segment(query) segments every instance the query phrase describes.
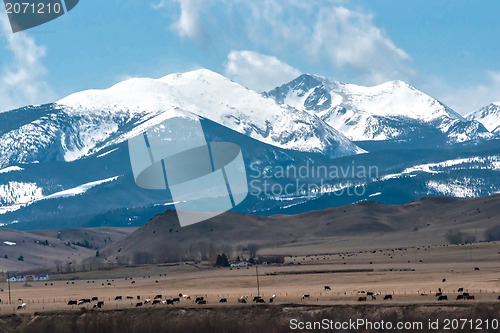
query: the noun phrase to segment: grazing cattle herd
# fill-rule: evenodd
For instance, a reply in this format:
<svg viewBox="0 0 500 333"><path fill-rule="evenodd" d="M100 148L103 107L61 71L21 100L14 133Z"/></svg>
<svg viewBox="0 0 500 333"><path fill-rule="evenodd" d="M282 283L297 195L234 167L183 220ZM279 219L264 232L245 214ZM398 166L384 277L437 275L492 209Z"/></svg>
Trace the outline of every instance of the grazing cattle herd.
<svg viewBox="0 0 500 333"><path fill-rule="evenodd" d="M169 296L163 294L156 294L152 299L146 298L142 301L141 295L135 296L126 296L118 295L113 298L108 297L108 300L114 300L117 304L121 303L125 306L129 305L122 300L138 300L134 303L130 303L130 306L138 307L164 305L173 305L187 302L199 305L204 305L209 304L206 295L202 296L197 295L193 297L193 302L191 296L180 292L176 297ZM391 294L387 293L359 290L360 291L352 291L350 295L355 294L358 302L366 302L370 299L373 301L377 300L377 296L380 296L383 301L391 301L398 293L392 292ZM87 298L74 299L67 301L67 305L72 307L77 306L82 306L86 307L87 303L92 309L102 309L106 303L97 296ZM455 299L456 301L471 300L476 300L475 296L470 294L464 287L458 287L453 294L458 293ZM443 288L438 288L434 295L436 300L440 302L449 300L448 295L445 294ZM322 294L318 289L314 294L308 293L302 294L301 301L311 300L313 294L317 301ZM331 285L323 285L323 291L327 291L323 295L341 295L338 291L332 291ZM238 298L234 299L238 303L245 304L249 302L249 295L243 295ZM253 296L252 303L259 304L266 304L264 297L260 296ZM28 307L23 299L19 298L19 305L17 305L17 310L24 310ZM226 297L219 298L218 303L228 303L231 301ZM273 303L277 297L275 293L269 299L268 303ZM417 294L423 296L429 296L426 292ZM441 282L446 282L446 279L442 279ZM343 293L347 296L347 291ZM398 297L398 300L403 299ZM500 302L500 295L498 299ZM0 305L2 301L0 298Z"/></svg>

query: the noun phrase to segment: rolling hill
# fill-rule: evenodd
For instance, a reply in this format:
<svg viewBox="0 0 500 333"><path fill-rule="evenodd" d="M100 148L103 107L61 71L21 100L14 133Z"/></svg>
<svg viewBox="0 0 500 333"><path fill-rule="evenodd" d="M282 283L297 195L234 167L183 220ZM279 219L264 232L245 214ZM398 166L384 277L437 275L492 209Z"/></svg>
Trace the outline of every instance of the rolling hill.
<svg viewBox="0 0 500 333"><path fill-rule="evenodd" d="M151 263L167 261L185 257L209 255L209 252L220 253L229 249L240 252L250 244L257 244L261 254L298 254L333 253L348 250L362 250L378 248L388 248L443 244L448 244L445 236L448 231L459 231L473 235L479 241L484 239L484 230L499 224L498 214L500 210L500 194L488 197L467 199L446 197L429 197L399 205L388 205L369 201L341 207L332 208L293 215L278 215L267 217L235 213L225 213L199 224L180 228L174 211L170 210L157 216L128 236L103 249L99 258L93 257L86 262L134 264L138 260L144 260Z"/></svg>

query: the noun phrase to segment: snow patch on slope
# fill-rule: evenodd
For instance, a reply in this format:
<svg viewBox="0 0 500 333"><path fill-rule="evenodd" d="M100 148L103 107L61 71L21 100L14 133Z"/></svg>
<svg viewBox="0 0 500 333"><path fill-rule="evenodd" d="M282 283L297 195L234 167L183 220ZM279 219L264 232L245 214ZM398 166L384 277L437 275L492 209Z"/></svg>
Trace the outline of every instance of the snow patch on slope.
<svg viewBox="0 0 500 333"><path fill-rule="evenodd" d="M16 166L11 166L0 170L0 174L12 172L17 171L23 171L24 169L20 167Z"/></svg>
<svg viewBox="0 0 500 333"><path fill-rule="evenodd" d="M49 195L43 198L44 199L51 199L69 197L75 196L83 194L90 189L96 186L106 183L114 181L120 177L117 176L106 179L98 181L91 182L75 187L74 188L62 191Z"/></svg>
<svg viewBox="0 0 500 333"><path fill-rule="evenodd" d="M470 198L477 197L481 195L480 191L478 189L480 184L484 183L484 181L468 178L461 178L463 179L458 179L446 181L430 181L426 182L426 185L429 190L428 193L430 195L436 195L436 194L455 197Z"/></svg>
<svg viewBox="0 0 500 333"><path fill-rule="evenodd" d="M92 188L102 184L112 182L119 178L118 176L107 179L91 182L66 190L54 193L50 195L44 196L42 192L44 190L33 183L8 182L10 183L0 185L0 215L6 213L15 211L41 200L71 197L83 194Z"/></svg>

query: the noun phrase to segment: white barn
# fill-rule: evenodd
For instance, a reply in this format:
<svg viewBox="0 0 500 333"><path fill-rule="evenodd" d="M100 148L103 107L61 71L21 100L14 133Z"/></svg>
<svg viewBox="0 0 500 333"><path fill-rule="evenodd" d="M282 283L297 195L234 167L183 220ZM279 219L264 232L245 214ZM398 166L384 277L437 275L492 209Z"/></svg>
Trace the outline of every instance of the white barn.
<svg viewBox="0 0 500 333"><path fill-rule="evenodd" d="M8 282L26 282L26 276L13 276L6 280Z"/></svg>

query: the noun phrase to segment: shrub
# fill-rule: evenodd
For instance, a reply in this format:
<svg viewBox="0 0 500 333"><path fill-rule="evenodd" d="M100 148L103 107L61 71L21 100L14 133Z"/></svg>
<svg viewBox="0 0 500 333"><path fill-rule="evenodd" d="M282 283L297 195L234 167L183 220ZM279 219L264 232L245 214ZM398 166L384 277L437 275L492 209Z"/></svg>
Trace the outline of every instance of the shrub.
<svg viewBox="0 0 500 333"><path fill-rule="evenodd" d="M450 244L455 244L455 245L459 244L468 243L472 243L476 241L476 237L474 235L456 230L449 230L446 234L445 236L447 240Z"/></svg>
<svg viewBox="0 0 500 333"><path fill-rule="evenodd" d="M496 226L490 228L485 231L485 237L486 241L499 241L500 239L500 225L496 225Z"/></svg>

